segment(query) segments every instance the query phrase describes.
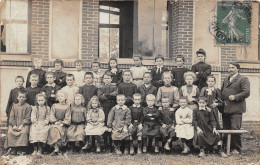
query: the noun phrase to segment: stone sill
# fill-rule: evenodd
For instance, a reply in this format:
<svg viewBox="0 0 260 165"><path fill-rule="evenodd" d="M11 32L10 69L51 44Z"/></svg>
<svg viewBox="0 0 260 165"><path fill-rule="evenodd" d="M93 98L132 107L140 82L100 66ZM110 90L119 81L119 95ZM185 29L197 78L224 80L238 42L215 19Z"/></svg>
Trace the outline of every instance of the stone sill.
<svg viewBox="0 0 260 165"><path fill-rule="evenodd" d="M3 61L3 60L10 61L31 61L31 57L30 54L7 54L9 55L5 54L1 54L0 60Z"/></svg>
<svg viewBox="0 0 260 165"><path fill-rule="evenodd" d="M238 61L238 63L239 63L241 68L254 69L260 69L260 62L254 62L256 61L252 62L246 62Z"/></svg>

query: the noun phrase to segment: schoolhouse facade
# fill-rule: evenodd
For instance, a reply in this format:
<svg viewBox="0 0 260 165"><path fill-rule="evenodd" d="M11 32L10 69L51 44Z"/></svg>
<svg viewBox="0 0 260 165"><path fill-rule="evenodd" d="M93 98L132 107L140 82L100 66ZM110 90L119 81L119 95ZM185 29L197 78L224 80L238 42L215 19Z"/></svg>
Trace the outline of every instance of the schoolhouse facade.
<svg viewBox="0 0 260 165"><path fill-rule="evenodd" d="M249 78L251 85L251 94L247 101L247 111L243 116L243 128L260 133L260 45L260 4L256 1L250 1L251 10L250 35L245 37L250 41L250 45L236 44L217 44L216 39L216 24L218 20L218 0L169 0L121 0L54 0L0 0L1 38L1 49L0 74L1 78L0 95L1 105L0 110L2 124L6 121L5 109L7 104L10 90L15 87L15 76L20 75L26 77L31 68L33 58L37 57L43 59L43 69L52 69L54 59L62 59L65 63L64 72L75 71L74 62L77 58L83 60L87 71L89 70L92 60L97 59L102 63L102 69L106 69L109 57L114 56L118 58L120 69L126 69L133 65L132 56L139 53L144 56L144 65L151 69L154 64L154 57L158 54L165 56L165 65L170 68L175 67L175 56L182 55L186 58L185 65L189 69L196 61L196 52L200 47L206 51L207 57L206 62L212 65L212 70L217 79L217 87L221 88L221 81L228 75L227 67L230 62L238 61L241 66L240 73Z"/></svg>

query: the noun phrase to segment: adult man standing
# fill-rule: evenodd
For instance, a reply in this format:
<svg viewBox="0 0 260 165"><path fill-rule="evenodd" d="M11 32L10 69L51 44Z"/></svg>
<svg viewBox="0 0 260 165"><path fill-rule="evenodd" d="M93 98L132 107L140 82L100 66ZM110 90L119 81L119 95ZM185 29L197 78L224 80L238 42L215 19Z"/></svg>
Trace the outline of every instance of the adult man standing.
<svg viewBox="0 0 260 165"><path fill-rule="evenodd" d="M228 77L224 79L221 90L222 94L222 98L225 103L224 110L222 114L223 124L223 129L239 130L241 128L242 120L242 114L247 111L246 110L246 104L245 100L250 94L250 83L247 77L244 77L239 74L240 65L238 63L234 62L235 63L230 63L228 69L229 75ZM231 138L231 148L233 154L239 154L241 151L242 144L241 143L241 138L239 134L234 134Z"/></svg>

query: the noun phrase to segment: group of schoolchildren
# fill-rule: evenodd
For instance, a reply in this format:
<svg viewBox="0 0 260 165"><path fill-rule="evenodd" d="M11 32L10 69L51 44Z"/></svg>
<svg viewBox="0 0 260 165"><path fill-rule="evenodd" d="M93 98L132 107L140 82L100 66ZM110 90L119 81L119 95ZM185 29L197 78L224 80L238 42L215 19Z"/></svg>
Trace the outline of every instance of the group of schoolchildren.
<svg viewBox="0 0 260 165"><path fill-rule="evenodd" d="M82 70L82 63L79 59L75 63L76 71L68 74L62 71L64 61L58 60L54 61L55 72L46 72L41 69L41 60L34 59L34 69L29 72L25 89L23 86L24 78L18 75L15 80L17 87L11 90L6 112L8 117L8 130L5 147L11 148L10 152L14 154L21 153L25 147L33 146L32 155L42 155L44 145L53 148L51 155L59 154L61 147L65 147L71 152L86 150L95 146L96 152L101 152L101 142L102 138L106 149L111 151L112 147L117 155L126 154L145 153L154 147L153 152L158 153L160 149L159 142L165 150L171 150L173 141L180 139L183 145L183 153L188 153L195 145L200 148L200 157L205 156L205 149L218 145L221 156L226 157L221 146L222 139L217 130L220 129L218 117L218 108L222 106L220 94L220 90L215 87L216 79L211 73L211 66L205 63L206 53L202 48L196 52L199 62L193 65L191 71L184 67L185 58L179 55L175 58L178 67L168 70L164 65L164 56L158 55L155 59L155 67L150 71L142 64L142 56L133 56L134 66L128 70L120 71L116 58L110 58L108 65L108 70L103 73L100 72L100 63L96 61L92 62L92 72Z"/></svg>

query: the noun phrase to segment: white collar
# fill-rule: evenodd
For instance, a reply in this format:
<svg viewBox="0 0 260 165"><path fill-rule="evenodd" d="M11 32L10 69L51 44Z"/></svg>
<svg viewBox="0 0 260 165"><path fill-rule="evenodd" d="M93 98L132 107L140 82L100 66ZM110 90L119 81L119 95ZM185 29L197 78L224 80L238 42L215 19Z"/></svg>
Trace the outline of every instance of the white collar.
<svg viewBox="0 0 260 165"><path fill-rule="evenodd" d="M122 108L124 110L128 108L126 107L128 106L124 105L121 107L118 105L114 106L118 109Z"/></svg>
<svg viewBox="0 0 260 165"><path fill-rule="evenodd" d="M154 108L154 106L146 106L149 108Z"/></svg>
<svg viewBox="0 0 260 165"><path fill-rule="evenodd" d="M134 104L131 106L139 108L141 105L139 103L138 107L136 104Z"/></svg>
<svg viewBox="0 0 260 165"><path fill-rule="evenodd" d="M231 76L230 78L230 82L238 75L238 71L237 73Z"/></svg>
<svg viewBox="0 0 260 165"><path fill-rule="evenodd" d="M199 106L199 110L203 110L206 111L206 107L204 108L200 108Z"/></svg>
<svg viewBox="0 0 260 165"><path fill-rule="evenodd" d="M147 84L149 85L145 84L143 85L147 88L150 87L151 84Z"/></svg>

